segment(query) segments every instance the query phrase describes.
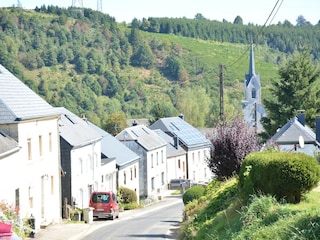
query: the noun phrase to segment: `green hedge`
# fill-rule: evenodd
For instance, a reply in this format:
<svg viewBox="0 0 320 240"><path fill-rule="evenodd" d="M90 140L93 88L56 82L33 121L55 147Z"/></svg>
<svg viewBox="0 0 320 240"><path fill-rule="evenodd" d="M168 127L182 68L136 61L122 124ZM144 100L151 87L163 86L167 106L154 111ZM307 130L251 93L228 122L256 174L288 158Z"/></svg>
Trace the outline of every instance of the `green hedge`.
<svg viewBox="0 0 320 240"><path fill-rule="evenodd" d="M198 199L202 196L203 196L205 192L205 188L201 186L192 186L191 188L187 189L183 195L183 202L185 205L190 202L194 200L194 199Z"/></svg>
<svg viewBox="0 0 320 240"><path fill-rule="evenodd" d="M125 204L130 203L136 203L137 201L137 196L135 191L133 190L122 186L122 187L119 188L118 193L118 197L120 198L120 202Z"/></svg>
<svg viewBox="0 0 320 240"><path fill-rule="evenodd" d="M261 152L257 153L251 153L246 157L241 166L239 174L239 187L244 197L248 197L250 194L259 193L274 195L277 199L285 199L289 202L299 202L302 194L308 191L317 185L320 179L320 168L318 162L315 158L309 156L301 153L271 152Z"/></svg>

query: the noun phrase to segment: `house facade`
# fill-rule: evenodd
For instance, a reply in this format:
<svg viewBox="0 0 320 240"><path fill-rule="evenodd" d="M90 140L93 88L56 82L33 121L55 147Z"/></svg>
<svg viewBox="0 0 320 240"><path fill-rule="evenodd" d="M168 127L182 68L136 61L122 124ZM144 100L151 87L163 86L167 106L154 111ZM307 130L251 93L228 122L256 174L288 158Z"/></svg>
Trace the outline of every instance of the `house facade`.
<svg viewBox="0 0 320 240"><path fill-rule="evenodd" d="M200 131L189 124L181 117L170 117L166 118L162 118L158 120L150 126L151 130L160 129L169 135L178 139L181 146L186 152L186 167L187 171L186 178L192 180L199 182L206 182L210 180L213 176L211 171L207 164L207 160L210 158L211 148L212 146L210 142Z"/></svg>
<svg viewBox="0 0 320 240"><path fill-rule="evenodd" d="M12 203L19 211L19 215L20 219L24 219L34 217L36 230L43 226L61 221L61 205L59 200L61 196L60 179L60 158L59 154L60 150L59 140L58 125L59 114L57 114L54 108L46 102L0 64L0 131L4 133L18 143L19 151L10 155L5 156L1 161L0 178L7 176L7 172L14 172L15 179L11 179L13 188L9 192L0 192L0 199L5 199L7 194L10 202L14 193L14 202ZM5 183L10 180L4 180Z"/></svg>
<svg viewBox="0 0 320 240"><path fill-rule="evenodd" d="M186 179L187 177L187 152L179 145L179 141L178 137L172 137L165 133L161 130L156 128L155 132L167 142L167 154L166 158L167 172L167 181L165 182L169 183L171 179Z"/></svg>
<svg viewBox="0 0 320 240"><path fill-rule="evenodd" d="M62 189L62 196L61 201L64 205L67 204L82 209L89 207L89 201L91 193L97 189L101 183L100 173L101 163L101 136L87 126L81 118L64 108L56 108L56 111L60 113L59 129L60 133L61 165L64 173L61 179Z"/></svg>
<svg viewBox="0 0 320 240"><path fill-rule="evenodd" d="M102 137L101 143L102 159L102 166L105 161L108 166L101 170L101 174L103 181L101 190L112 191L116 192L119 187L125 187L135 191L137 195L139 203L139 194L140 190L139 185L139 161L140 157L117 139L113 136L85 119L83 120Z"/></svg>
<svg viewBox="0 0 320 240"><path fill-rule="evenodd" d="M320 141L320 118L316 118L316 133L310 128L305 124L305 114L303 110L299 110L297 116L294 117L278 130L276 134L271 137L271 138L267 143L267 147L272 145L276 145L276 146L280 151L291 152L299 152L304 153L313 157L314 157L319 155Z"/></svg>
<svg viewBox="0 0 320 240"><path fill-rule="evenodd" d="M167 179L166 175L167 171L166 160L166 141L164 140L149 128L143 125L137 125L124 129L115 137L139 156L139 196L145 198L149 198L154 199L161 194L162 190L167 188Z"/></svg>

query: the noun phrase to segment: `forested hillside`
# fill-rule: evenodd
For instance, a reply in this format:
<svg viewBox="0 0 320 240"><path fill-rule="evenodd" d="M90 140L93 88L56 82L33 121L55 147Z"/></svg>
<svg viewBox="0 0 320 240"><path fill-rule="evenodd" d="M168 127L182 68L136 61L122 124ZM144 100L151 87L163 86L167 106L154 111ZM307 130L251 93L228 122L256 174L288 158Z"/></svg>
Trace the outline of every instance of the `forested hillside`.
<svg viewBox="0 0 320 240"><path fill-rule="evenodd" d="M142 22L134 21L129 27L123 23L117 23L113 17L90 9L63 9L51 6L43 6L32 11L28 11L17 8L0 8L0 63L11 71L53 106L63 106L78 115L85 114L88 119L102 127L106 118L112 114L123 114L128 118L144 118L153 119L157 117L171 116L183 113L190 124L199 127L211 127L213 121L219 118L219 65L224 65L224 91L225 113L230 116L241 110L241 102L243 95L244 76L248 71L250 38L257 39L256 34L262 34L260 26L225 23L203 21L208 31L206 37L199 33L195 35L191 29L199 31L203 28L198 19L183 21L191 27L181 32L155 30L147 32L142 30ZM309 35L306 45L311 46L315 42L318 48L312 47L312 52L318 60L320 26L290 27L279 25L273 33L273 27L268 28L268 35L265 30L254 47L255 55L256 71L260 76L264 90L262 94L268 94L269 79L276 79L279 64L285 61L287 54L297 50L305 38L301 33ZM287 42L282 49L276 40L279 33L283 39L290 40L290 49ZM182 19L165 19L169 23L176 26Z"/></svg>

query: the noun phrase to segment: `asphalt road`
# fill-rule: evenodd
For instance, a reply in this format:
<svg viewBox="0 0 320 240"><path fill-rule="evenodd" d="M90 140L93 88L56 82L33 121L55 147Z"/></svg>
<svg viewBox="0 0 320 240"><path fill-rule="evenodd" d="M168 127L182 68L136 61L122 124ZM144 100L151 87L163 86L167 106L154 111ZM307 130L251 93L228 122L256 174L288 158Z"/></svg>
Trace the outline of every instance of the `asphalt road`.
<svg viewBox="0 0 320 240"><path fill-rule="evenodd" d="M143 240L150 239L154 240L165 239L176 239L176 233L180 225L182 218L183 204L181 196L170 196L161 202L145 208L136 210L131 215L121 218L121 213L119 219L105 221L107 220L98 220L93 224L103 224L101 227L82 238L82 240L105 240L109 239L134 240Z"/></svg>

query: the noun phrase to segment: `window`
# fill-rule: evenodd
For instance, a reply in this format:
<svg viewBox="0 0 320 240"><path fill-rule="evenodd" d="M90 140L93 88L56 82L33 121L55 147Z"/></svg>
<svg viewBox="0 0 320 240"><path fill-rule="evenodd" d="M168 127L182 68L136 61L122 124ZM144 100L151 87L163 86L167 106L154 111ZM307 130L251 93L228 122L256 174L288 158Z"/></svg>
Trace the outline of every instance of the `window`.
<svg viewBox="0 0 320 240"><path fill-rule="evenodd" d="M165 180L164 173L163 171L161 174L161 181L163 186L165 183L164 178Z"/></svg>
<svg viewBox="0 0 320 240"><path fill-rule="evenodd" d="M50 131L49 136L49 152L52 152L52 134Z"/></svg>
<svg viewBox="0 0 320 240"><path fill-rule="evenodd" d="M157 151L156 156L157 165L159 165L159 155Z"/></svg>
<svg viewBox="0 0 320 240"><path fill-rule="evenodd" d="M79 159L79 174L83 174L83 160L81 159Z"/></svg>
<svg viewBox="0 0 320 240"><path fill-rule="evenodd" d="M30 185L28 190L29 200L29 207L32 208L33 208L33 190Z"/></svg>
<svg viewBox="0 0 320 240"><path fill-rule="evenodd" d="M161 150L161 162L164 163L164 159L163 150Z"/></svg>
<svg viewBox="0 0 320 240"><path fill-rule="evenodd" d="M51 194L54 195L54 176L51 176Z"/></svg>
<svg viewBox="0 0 320 240"><path fill-rule="evenodd" d="M32 149L31 142L31 138L29 138L27 139L28 151L28 160L32 160Z"/></svg>
<svg viewBox="0 0 320 240"><path fill-rule="evenodd" d="M153 159L153 154L151 154L151 168L155 167L154 166Z"/></svg>
<svg viewBox="0 0 320 240"><path fill-rule="evenodd" d="M185 171L185 162L183 162L183 171Z"/></svg>
<svg viewBox="0 0 320 240"><path fill-rule="evenodd" d="M200 151L198 151L198 161L200 161Z"/></svg>
<svg viewBox="0 0 320 240"><path fill-rule="evenodd" d="M178 159L178 168L180 169L181 168L180 159Z"/></svg>
<svg viewBox="0 0 320 240"><path fill-rule="evenodd" d="M130 170L130 180L133 180L133 171L131 167Z"/></svg>
<svg viewBox="0 0 320 240"><path fill-rule="evenodd" d="M194 164L195 162L195 155L193 151L192 156L192 160Z"/></svg>
<svg viewBox="0 0 320 240"><path fill-rule="evenodd" d="M151 188L153 192L155 190L154 181L154 177L152 177L151 180Z"/></svg>
<svg viewBox="0 0 320 240"><path fill-rule="evenodd" d="M15 205L18 210L19 210L20 206L20 191L18 187L16 190L15 188Z"/></svg>
<svg viewBox="0 0 320 240"><path fill-rule="evenodd" d="M135 165L134 170L134 178L137 178L137 170Z"/></svg>
<svg viewBox="0 0 320 240"><path fill-rule="evenodd" d="M256 89L253 88L252 91L252 98L255 99L256 97Z"/></svg>
<svg viewBox="0 0 320 240"><path fill-rule="evenodd" d="M43 152L42 139L42 135L40 135L39 138L39 155L42 156L43 156Z"/></svg>
<svg viewBox="0 0 320 240"><path fill-rule="evenodd" d="M124 185L126 185L126 172L124 170Z"/></svg>

